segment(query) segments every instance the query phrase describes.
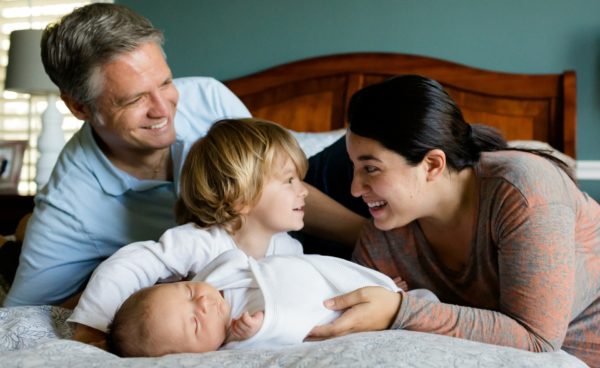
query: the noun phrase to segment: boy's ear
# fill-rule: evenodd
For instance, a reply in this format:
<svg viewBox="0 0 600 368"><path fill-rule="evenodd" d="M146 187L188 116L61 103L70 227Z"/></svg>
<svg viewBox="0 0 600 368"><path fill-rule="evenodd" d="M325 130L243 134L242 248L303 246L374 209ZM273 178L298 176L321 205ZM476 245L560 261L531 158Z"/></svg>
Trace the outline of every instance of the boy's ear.
<svg viewBox="0 0 600 368"><path fill-rule="evenodd" d="M251 206L247 204L236 204L234 208L238 214L242 215L246 215L250 212L251 208Z"/></svg>
<svg viewBox="0 0 600 368"><path fill-rule="evenodd" d="M84 121L89 121L91 117L91 113L89 107L81 103L76 101L67 95L62 92L61 98L67 107L74 116L78 119Z"/></svg>
<svg viewBox="0 0 600 368"><path fill-rule="evenodd" d="M433 149L427 153L423 160L426 170L426 177L428 181L434 180L438 177L443 173L446 166L446 157L444 152L440 149Z"/></svg>

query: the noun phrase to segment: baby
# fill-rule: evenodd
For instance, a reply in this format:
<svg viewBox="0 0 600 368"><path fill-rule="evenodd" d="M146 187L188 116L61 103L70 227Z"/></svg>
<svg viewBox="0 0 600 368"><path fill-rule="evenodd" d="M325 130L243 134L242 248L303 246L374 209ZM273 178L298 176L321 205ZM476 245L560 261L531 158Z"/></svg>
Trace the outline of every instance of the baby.
<svg viewBox="0 0 600 368"><path fill-rule="evenodd" d="M112 351L122 356L161 356L166 354L215 351L220 348L229 349L270 347L301 343L314 326L330 322L339 316L339 312L332 311L322 306L325 299L366 286L380 286L399 292L393 280L381 273L339 258L316 255L273 255L257 261L238 250L231 250L220 255L191 281L161 284L140 290L129 298L118 311L110 327L109 344ZM407 292L434 302L438 299L430 292L422 289Z"/></svg>

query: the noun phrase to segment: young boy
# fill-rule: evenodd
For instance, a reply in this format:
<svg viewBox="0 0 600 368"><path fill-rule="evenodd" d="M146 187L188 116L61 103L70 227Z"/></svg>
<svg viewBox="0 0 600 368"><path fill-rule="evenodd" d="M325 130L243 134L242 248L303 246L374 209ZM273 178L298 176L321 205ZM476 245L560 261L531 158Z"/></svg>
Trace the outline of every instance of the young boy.
<svg viewBox="0 0 600 368"><path fill-rule="evenodd" d="M178 222L187 224L166 231L157 242L151 241L133 243L120 249L96 269L69 321L79 323L105 332L122 302L139 289L153 285L159 281L175 281L193 277L221 254L230 250L239 250L256 261L275 254L284 255L302 254L302 246L285 232L303 228L303 206L307 191L302 181L307 165L306 159L298 144L288 131L274 123L253 119L223 120L214 124L205 136L193 145L182 168L180 198L176 207ZM260 318L255 314L263 309L241 306L242 311L250 311L255 318ZM303 274L293 274L295 282L301 282ZM266 293L256 288L251 293ZM286 271L276 277L286 277Z"/></svg>

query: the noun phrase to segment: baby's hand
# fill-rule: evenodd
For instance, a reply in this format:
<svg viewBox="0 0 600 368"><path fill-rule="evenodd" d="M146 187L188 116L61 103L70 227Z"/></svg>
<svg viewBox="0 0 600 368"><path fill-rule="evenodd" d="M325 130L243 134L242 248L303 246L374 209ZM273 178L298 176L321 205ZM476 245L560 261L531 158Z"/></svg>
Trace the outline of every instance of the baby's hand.
<svg viewBox="0 0 600 368"><path fill-rule="evenodd" d="M244 312L238 319L233 319L231 323L231 330L227 342L234 341L241 341L249 338L255 335L259 330L262 325L264 317L264 311L258 311L251 316L248 312Z"/></svg>
<svg viewBox="0 0 600 368"><path fill-rule="evenodd" d="M406 282L400 276L396 276L398 277L393 278L394 283L395 281L396 286L403 290L403 291L407 291L408 290L408 286Z"/></svg>

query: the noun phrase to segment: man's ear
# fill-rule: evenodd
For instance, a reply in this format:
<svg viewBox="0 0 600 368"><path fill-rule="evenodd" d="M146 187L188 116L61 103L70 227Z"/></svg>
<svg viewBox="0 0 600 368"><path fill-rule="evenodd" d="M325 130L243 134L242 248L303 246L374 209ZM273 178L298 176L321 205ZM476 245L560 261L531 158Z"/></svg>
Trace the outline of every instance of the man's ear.
<svg viewBox="0 0 600 368"><path fill-rule="evenodd" d="M428 181L434 180L438 177L443 174L444 170L446 167L446 157L444 152L440 149L433 149L426 154L423 160L426 170L426 176Z"/></svg>
<svg viewBox="0 0 600 368"><path fill-rule="evenodd" d="M89 107L73 99L66 94L62 93L61 98L67 107L74 116L78 119L84 121L89 121L91 117L91 113Z"/></svg>

